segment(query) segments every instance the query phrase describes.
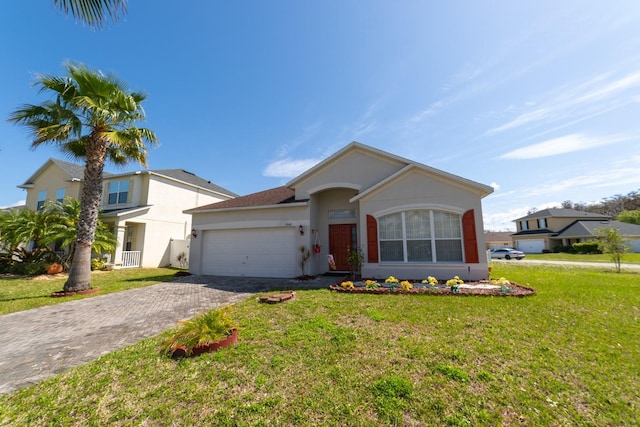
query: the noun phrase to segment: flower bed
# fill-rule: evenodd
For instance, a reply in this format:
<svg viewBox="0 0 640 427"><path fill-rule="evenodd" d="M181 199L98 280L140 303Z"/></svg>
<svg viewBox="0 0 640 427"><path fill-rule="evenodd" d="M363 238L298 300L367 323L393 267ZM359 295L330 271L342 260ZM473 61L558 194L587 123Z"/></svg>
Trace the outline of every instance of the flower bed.
<svg viewBox="0 0 640 427"><path fill-rule="evenodd" d="M338 282L329 286L330 290L347 293L388 294L426 294L430 295L483 296L511 296L522 297L536 294L535 289L512 282L502 278L466 283L457 277L442 283L431 277L421 282L400 281L392 276L381 283L375 280L349 281Z"/></svg>

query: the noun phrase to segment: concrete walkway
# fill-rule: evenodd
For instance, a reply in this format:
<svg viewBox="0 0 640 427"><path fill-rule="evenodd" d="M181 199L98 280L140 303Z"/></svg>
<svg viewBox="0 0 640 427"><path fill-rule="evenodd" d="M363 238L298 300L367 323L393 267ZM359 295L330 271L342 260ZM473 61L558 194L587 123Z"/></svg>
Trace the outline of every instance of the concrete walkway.
<svg viewBox="0 0 640 427"><path fill-rule="evenodd" d="M200 276L187 276L172 282L48 306L0 316L0 394L6 394L95 359L112 351L155 335L176 325L177 320L193 317L197 312L236 303L263 291L283 289L323 288L336 281L336 277L321 277L311 282L298 282L288 279L270 279Z"/></svg>

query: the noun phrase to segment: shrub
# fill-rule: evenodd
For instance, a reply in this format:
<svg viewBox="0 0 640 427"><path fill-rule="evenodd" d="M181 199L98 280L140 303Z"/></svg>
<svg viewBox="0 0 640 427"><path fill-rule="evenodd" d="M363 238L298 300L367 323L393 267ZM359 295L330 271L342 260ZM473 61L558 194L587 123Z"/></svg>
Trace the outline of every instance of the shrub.
<svg viewBox="0 0 640 427"><path fill-rule="evenodd" d="M91 263L91 270L103 270L105 267L105 260L102 258L92 258Z"/></svg>
<svg viewBox="0 0 640 427"><path fill-rule="evenodd" d="M587 242L573 243L572 247L575 253L582 254L598 254L603 253L599 247L599 243L596 241L589 241Z"/></svg>
<svg viewBox="0 0 640 427"><path fill-rule="evenodd" d="M553 247L553 251L554 253L558 253L562 252L563 253L575 253L575 251L572 246L564 246L561 245Z"/></svg>

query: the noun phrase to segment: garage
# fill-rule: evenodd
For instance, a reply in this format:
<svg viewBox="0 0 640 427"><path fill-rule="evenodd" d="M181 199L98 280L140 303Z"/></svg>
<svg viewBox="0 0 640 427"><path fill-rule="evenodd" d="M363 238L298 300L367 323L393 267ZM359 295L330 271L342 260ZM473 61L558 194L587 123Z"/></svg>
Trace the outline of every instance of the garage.
<svg viewBox="0 0 640 427"><path fill-rule="evenodd" d="M295 234L292 228L273 227L275 228L216 230L205 231L203 235L203 253L202 272L206 275L261 277L294 277L299 275L297 263L295 243Z"/></svg>
<svg viewBox="0 0 640 427"><path fill-rule="evenodd" d="M516 248L521 251L527 253L542 253L545 248L545 244L544 239L528 239L524 240L516 240Z"/></svg>

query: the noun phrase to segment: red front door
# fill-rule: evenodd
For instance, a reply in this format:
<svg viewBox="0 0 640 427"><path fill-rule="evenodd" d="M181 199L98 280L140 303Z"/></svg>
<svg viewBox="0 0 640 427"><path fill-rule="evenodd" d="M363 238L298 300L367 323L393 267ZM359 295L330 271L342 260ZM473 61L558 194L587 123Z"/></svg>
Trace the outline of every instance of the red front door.
<svg viewBox="0 0 640 427"><path fill-rule="evenodd" d="M347 261L347 255L350 250L356 249L357 241L356 228L356 224L337 224L335 225L329 225L329 246L330 254L333 255L336 265L336 270L341 271L349 271L350 267Z"/></svg>

